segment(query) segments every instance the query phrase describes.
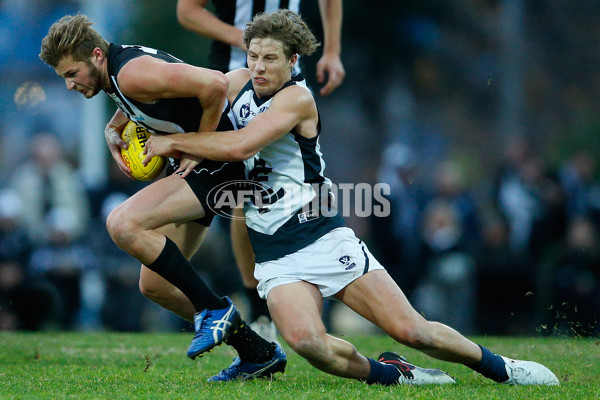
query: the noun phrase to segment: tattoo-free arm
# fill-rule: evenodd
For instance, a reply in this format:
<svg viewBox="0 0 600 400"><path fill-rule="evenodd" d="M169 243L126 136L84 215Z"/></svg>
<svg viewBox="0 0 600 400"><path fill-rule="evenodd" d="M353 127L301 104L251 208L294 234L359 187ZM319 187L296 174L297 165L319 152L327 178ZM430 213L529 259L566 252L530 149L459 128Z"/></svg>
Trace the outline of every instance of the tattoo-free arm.
<svg viewBox="0 0 600 400"><path fill-rule="evenodd" d="M191 134L153 135L148 141L145 147L148 161L153 155L166 154L172 151L181 151L205 158L220 161L239 161L247 159L253 156L266 146L282 137L292 130L302 135L309 137L316 135L316 128L318 117L312 95L304 88L294 86L284 89L274 97L268 110L258 115L243 128L237 131L213 132L200 132Z"/></svg>
<svg viewBox="0 0 600 400"><path fill-rule="evenodd" d="M206 37L234 46L239 47L245 50L245 46L242 40L243 31L235 26L226 23L221 20L205 7L209 0L178 0L176 9L178 22L186 29Z"/></svg>
<svg viewBox="0 0 600 400"><path fill-rule="evenodd" d="M341 59L341 38L343 13L342 6L342 0L319 0L319 8L323 27L324 39L323 53L317 64L317 81L321 83L325 82L326 74L328 79L325 85L320 89L320 94L324 96L331 94L335 89L341 85L345 77L345 71Z"/></svg>

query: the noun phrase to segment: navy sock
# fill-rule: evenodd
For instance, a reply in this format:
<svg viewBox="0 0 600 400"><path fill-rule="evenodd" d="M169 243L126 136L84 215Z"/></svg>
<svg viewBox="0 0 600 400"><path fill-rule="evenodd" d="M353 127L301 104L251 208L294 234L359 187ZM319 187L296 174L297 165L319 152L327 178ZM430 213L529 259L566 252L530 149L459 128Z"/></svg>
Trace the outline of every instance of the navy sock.
<svg viewBox="0 0 600 400"><path fill-rule="evenodd" d="M365 381L368 384L373 384L390 385L397 384L400 373L396 367L392 365L381 363L371 358L367 357L371 367L371 370L369 376Z"/></svg>
<svg viewBox="0 0 600 400"><path fill-rule="evenodd" d="M488 378L498 382L505 382L509 378L506 372L504 360L498 355L494 354L488 349L480 345L479 346L482 351L482 359L478 362L467 366L477 372Z"/></svg>
<svg viewBox="0 0 600 400"><path fill-rule="evenodd" d="M211 290L203 279L199 276L190 263L183 255L175 243L167 237L165 246L156 260L146 267L157 273L179 289L187 296L194 306L197 312L201 311L206 308L213 309L220 309L226 307L228 303L223 299L219 297Z"/></svg>

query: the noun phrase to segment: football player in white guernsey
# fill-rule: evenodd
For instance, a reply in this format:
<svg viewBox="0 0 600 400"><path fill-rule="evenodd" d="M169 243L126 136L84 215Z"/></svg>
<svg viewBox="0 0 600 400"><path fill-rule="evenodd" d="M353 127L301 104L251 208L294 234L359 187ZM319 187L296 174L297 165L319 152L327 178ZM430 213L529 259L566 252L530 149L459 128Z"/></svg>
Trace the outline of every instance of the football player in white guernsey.
<svg viewBox="0 0 600 400"><path fill-rule="evenodd" d="M243 31L247 23L259 12L272 12L284 7L292 11L299 12L302 0L212 0L178 0L176 9L178 21L185 28L213 40L209 57L209 67L225 73L238 68L246 67L246 46L242 39ZM269 314L265 300L260 298L256 289L259 282L254 277L255 260L243 219L243 214L240 209L236 209L234 214L236 218L232 219L230 232L233 252L241 277L249 307L249 317L252 327L266 339L275 340L276 331ZM316 80L323 85L320 89L321 96L328 96L341 85L345 76L345 72L341 59L342 0L318 0L323 32L323 52L316 66ZM300 72L299 61L294 68L294 72ZM209 9L205 8L210 2L213 7Z"/></svg>
<svg viewBox="0 0 600 400"><path fill-rule="evenodd" d="M314 209L304 212L310 197L302 204L295 202L292 193L310 192L310 182L329 184L322 174L324 166L318 146L319 116L312 94L295 80L291 72L298 55L311 55L316 45L314 37L304 22L294 12L283 10L270 14L257 15L245 31L244 40L248 48L248 68L228 73L231 83L228 94L240 129L223 132L205 132L151 137L146 148L147 158L175 151L183 151L214 160L245 160L248 176L259 176L260 182L268 185L275 198L263 205L246 202L244 209L257 260L255 272L262 296L266 297L271 314L279 332L290 347L316 367L333 375L357 379L369 383L392 384L434 384L455 383L454 379L440 370L417 367L395 353L383 352L377 360L361 355L351 343L328 334L320 317L324 297L333 296L379 327L398 342L438 359L463 364L497 382L513 384L558 384L558 379L549 369L536 362L513 360L500 356L473 342L445 324L428 321L413 308L400 288L351 230L339 224L340 217ZM285 202L289 205L286 215L278 204Z"/></svg>
<svg viewBox="0 0 600 400"><path fill-rule="evenodd" d="M203 240L214 215L207 194L215 186L224 181L243 178L243 163L200 160L186 152L175 152L168 155L172 158L166 177L154 181L113 210L107 218L107 228L114 243L141 262L140 289L145 296L194 324L196 332L187 354L192 360L225 341L239 352L236 365L241 379L265 377L284 370L286 358L279 345L261 338L242 321L238 310L228 297L218 297L188 262ZM118 134L130 119L153 131L167 134L190 131L209 131L233 127L225 104L228 79L220 72L190 65L162 51L141 46L120 45L109 43L95 30L87 15L64 16L52 25L42 43L40 58L54 68L58 76L64 78L67 89L79 92L88 99L105 90L118 107L105 132L107 143L115 161L126 174L131 174L120 155L120 148L126 145Z"/></svg>

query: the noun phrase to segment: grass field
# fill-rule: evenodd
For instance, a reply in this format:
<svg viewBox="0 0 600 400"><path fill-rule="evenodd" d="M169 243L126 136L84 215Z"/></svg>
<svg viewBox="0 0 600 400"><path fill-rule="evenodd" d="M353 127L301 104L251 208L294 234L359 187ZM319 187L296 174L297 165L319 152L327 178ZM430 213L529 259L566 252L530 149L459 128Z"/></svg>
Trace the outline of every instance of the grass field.
<svg viewBox="0 0 600 400"><path fill-rule="evenodd" d="M543 363L555 372L562 384L557 387L513 387L497 384L483 378L464 366L441 362L428 358L420 353L406 348L383 336L357 336L348 338L365 355L376 357L383 351L392 350L404 355L411 361L422 366L442 368L458 379L458 384L450 386L394 387L368 386L357 381L327 375L313 368L303 359L284 346L288 356L288 366L285 374L277 374L273 380L261 380L220 384L207 383L206 379L230 363L235 354L228 346L222 346L197 361L188 360L185 355L191 334L47 333L1 333L0 338L0 399L32 399L87 398L134 399L291 399L467 399L600 399L600 340L579 338L473 338L478 342L489 347L495 352L515 358L532 359Z"/></svg>

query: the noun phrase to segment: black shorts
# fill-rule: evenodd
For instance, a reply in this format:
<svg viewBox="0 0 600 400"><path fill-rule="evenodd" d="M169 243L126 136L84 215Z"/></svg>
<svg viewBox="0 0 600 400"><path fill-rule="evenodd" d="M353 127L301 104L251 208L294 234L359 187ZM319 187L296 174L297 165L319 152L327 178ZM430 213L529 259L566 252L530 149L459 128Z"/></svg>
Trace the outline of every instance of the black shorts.
<svg viewBox="0 0 600 400"><path fill-rule="evenodd" d="M229 182L244 181L245 177L244 166L243 162L219 162L208 160L204 160L185 179L204 208L205 216L194 221L204 226L209 227L215 215L215 196L209 196L209 193L216 187L225 185ZM173 174L176 169L170 162L167 169L167 175ZM227 186L231 191L236 189L232 186ZM237 198L235 192L232 198Z"/></svg>

